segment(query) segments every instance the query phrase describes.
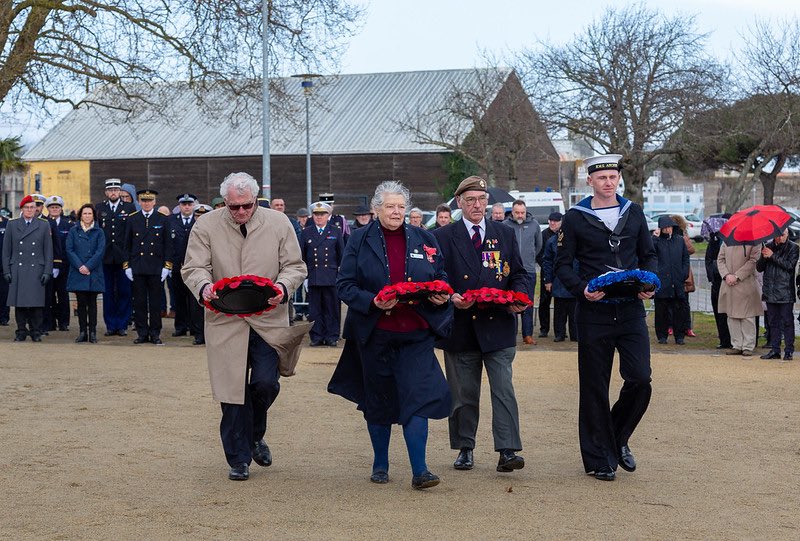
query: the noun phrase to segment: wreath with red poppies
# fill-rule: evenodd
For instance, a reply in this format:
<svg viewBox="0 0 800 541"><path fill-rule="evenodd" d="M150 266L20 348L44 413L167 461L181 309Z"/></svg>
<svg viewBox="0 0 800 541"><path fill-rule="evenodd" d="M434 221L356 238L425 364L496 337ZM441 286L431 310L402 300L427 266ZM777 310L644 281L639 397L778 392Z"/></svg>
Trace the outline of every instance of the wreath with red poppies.
<svg viewBox="0 0 800 541"><path fill-rule="evenodd" d="M453 289L444 280L435 280L424 282L399 282L395 284L384 286L376 296L376 300L384 302L396 299L402 303L414 304L425 299L430 295L441 294L453 295Z"/></svg>
<svg viewBox="0 0 800 541"><path fill-rule="evenodd" d="M479 308L487 308L493 306L508 306L512 305L525 306L530 306L533 304L528 295L523 292L484 287L483 288L468 290L461 295L466 302L474 301Z"/></svg>
<svg viewBox="0 0 800 541"><path fill-rule="evenodd" d="M212 292L216 293L220 298L204 302L205 307L209 310L216 313L223 313L228 316L236 315L242 318L259 315L274 309L277 305L268 304L268 299L283 293L282 289L274 284L269 278L253 275L242 275L231 277L225 277L212 284ZM245 307L238 310L227 308L223 298L228 295L237 296L236 300Z"/></svg>

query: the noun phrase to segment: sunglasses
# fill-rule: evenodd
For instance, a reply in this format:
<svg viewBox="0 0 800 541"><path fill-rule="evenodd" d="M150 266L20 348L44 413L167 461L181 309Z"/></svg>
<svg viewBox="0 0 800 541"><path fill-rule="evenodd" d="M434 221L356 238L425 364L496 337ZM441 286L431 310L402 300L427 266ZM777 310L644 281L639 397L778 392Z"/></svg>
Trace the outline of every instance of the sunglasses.
<svg viewBox="0 0 800 541"><path fill-rule="evenodd" d="M233 205L227 204L227 206L230 210L235 212L236 211L241 210L239 209L250 210L255 204L255 202L251 202L249 203L238 205Z"/></svg>

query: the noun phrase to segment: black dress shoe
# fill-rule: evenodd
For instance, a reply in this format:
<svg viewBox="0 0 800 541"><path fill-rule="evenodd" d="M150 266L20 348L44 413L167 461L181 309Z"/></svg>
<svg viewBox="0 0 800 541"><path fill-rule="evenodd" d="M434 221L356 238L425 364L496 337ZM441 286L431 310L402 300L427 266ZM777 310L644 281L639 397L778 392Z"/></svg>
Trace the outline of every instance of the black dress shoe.
<svg viewBox="0 0 800 541"><path fill-rule="evenodd" d="M32 341L35 342L41 342L42 340L41 335L37 334L35 334L31 336Z"/></svg>
<svg viewBox="0 0 800 541"><path fill-rule="evenodd" d="M553 340L553 342L563 342L565 341L565 337L555 337Z"/></svg>
<svg viewBox="0 0 800 541"><path fill-rule="evenodd" d="M145 336L139 336L133 340L134 345L135 344L140 344L149 342L149 337Z"/></svg>
<svg viewBox="0 0 800 541"><path fill-rule="evenodd" d="M24 342L26 339L27 335L25 334L17 334L14 339L13 341L16 342Z"/></svg>
<svg viewBox="0 0 800 541"><path fill-rule="evenodd" d="M326 345L332 347L337 347L338 345L338 341L336 340L328 340L324 342L325 344Z"/></svg>
<svg viewBox="0 0 800 541"><path fill-rule="evenodd" d="M150 342L155 345L163 345L163 343L160 338L159 336L151 336L150 338Z"/></svg>
<svg viewBox="0 0 800 541"><path fill-rule="evenodd" d="M117 335L117 331L115 331L107 330L104 334L105 337L113 336Z"/></svg>
<svg viewBox="0 0 800 541"><path fill-rule="evenodd" d="M87 342L88 340L88 336L86 332L84 331L80 331L78 336L75 340L76 343Z"/></svg>
<svg viewBox="0 0 800 541"><path fill-rule="evenodd" d="M454 468L458 470L469 470L473 469L474 465L473 458L473 450L468 448L461 448L461 449L453 465Z"/></svg>
<svg viewBox="0 0 800 541"><path fill-rule="evenodd" d="M270 449L263 439L254 444L253 448L251 450L251 455L254 461L259 465L266 468L272 464L272 457Z"/></svg>
<svg viewBox="0 0 800 541"><path fill-rule="evenodd" d="M62 326L58 328L58 330L64 332L68 332L69 330L69 326Z"/></svg>
<svg viewBox="0 0 800 541"><path fill-rule="evenodd" d="M793 354L791 353L785 353L784 357L783 358L784 361L789 361L793 360Z"/></svg>
<svg viewBox="0 0 800 541"><path fill-rule="evenodd" d="M540 332L538 336L540 338L544 338L548 336L548 333L546 332Z"/></svg>
<svg viewBox="0 0 800 541"><path fill-rule="evenodd" d="M370 481L377 484L385 484L389 482L389 477L387 472L383 470L374 470L370 477Z"/></svg>
<svg viewBox="0 0 800 541"><path fill-rule="evenodd" d="M623 445L620 449L619 460L619 464L625 471L632 472L636 471L636 463L633 455L630 449L627 445Z"/></svg>
<svg viewBox="0 0 800 541"><path fill-rule="evenodd" d="M178 337L185 336L187 335L187 331L174 331L172 334L173 337Z"/></svg>
<svg viewBox="0 0 800 541"><path fill-rule="evenodd" d="M88 339L90 343L97 343L97 336L95 331L89 331L89 334Z"/></svg>
<svg viewBox="0 0 800 541"><path fill-rule="evenodd" d="M658 344L667 344L667 339L665 338L660 338L657 340Z"/></svg>
<svg viewBox="0 0 800 541"><path fill-rule="evenodd" d="M249 465L244 463L231 467L229 471L229 479L236 481L243 481L248 480L249 476Z"/></svg>
<svg viewBox="0 0 800 541"><path fill-rule="evenodd" d="M423 489L432 487L438 485L440 482L440 478L429 471L427 470L418 476L412 476L412 487L415 489Z"/></svg>
<svg viewBox="0 0 800 541"><path fill-rule="evenodd" d="M780 353L775 351L771 351L759 357L762 359L770 360L773 359L780 359Z"/></svg>
<svg viewBox="0 0 800 541"><path fill-rule="evenodd" d="M117 331L117 335L120 336L124 337L128 335L127 330L125 329L121 329Z"/></svg>
<svg viewBox="0 0 800 541"><path fill-rule="evenodd" d="M311 341L310 343L310 347L319 347L325 344L324 343L323 341Z"/></svg>
<svg viewBox="0 0 800 541"><path fill-rule="evenodd" d="M193 341L193 345L204 345L205 343L205 342L204 338L200 337L195 337L195 339Z"/></svg>
<svg viewBox="0 0 800 541"><path fill-rule="evenodd" d="M606 466L596 470L593 474L596 479L604 481L614 481L616 476L615 472L610 466Z"/></svg>
<svg viewBox="0 0 800 541"><path fill-rule="evenodd" d="M512 450L504 449L499 452L500 454L499 461L497 467L497 472L511 472L515 470L524 468L524 458L515 454Z"/></svg>
<svg viewBox="0 0 800 541"><path fill-rule="evenodd" d="M727 345L720 344L716 346L716 349L732 349L732 345L729 344Z"/></svg>
<svg viewBox="0 0 800 541"><path fill-rule="evenodd" d="M685 340L682 338L677 338L675 341L676 345L685 345Z"/></svg>

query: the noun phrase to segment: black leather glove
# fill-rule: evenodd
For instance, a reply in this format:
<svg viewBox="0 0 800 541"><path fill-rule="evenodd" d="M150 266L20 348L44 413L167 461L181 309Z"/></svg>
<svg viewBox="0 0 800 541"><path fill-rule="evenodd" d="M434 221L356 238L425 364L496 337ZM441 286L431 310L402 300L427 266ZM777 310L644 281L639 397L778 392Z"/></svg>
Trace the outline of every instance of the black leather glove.
<svg viewBox="0 0 800 541"><path fill-rule="evenodd" d="M5 281L10 284L12 280L12 276L10 273L6 273L4 276Z"/></svg>
<svg viewBox="0 0 800 541"><path fill-rule="evenodd" d="M50 280L51 279L51 275L45 273L45 274L42 275L40 281L43 286L47 284Z"/></svg>

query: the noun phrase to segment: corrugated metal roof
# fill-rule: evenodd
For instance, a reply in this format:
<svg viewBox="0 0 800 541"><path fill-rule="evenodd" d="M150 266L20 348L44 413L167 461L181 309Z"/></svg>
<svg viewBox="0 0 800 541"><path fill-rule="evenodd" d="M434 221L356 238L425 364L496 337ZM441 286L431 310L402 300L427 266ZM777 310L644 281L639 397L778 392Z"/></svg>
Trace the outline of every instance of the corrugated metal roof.
<svg viewBox="0 0 800 541"><path fill-rule="evenodd" d="M128 120L123 114L96 107L84 106L71 112L22 157L28 161L243 156L260 155L262 150L260 119L261 103L254 99L244 103L251 112L237 125L233 121L233 100L217 99L216 115L209 116L190 90L177 85L164 94L170 116L165 118L151 111ZM411 134L399 128L398 124L414 111L429 112L441 107L453 88L464 90L476 89L488 80L498 81L495 94L511 72L507 68L496 71L470 69L345 75L316 80L311 106L311 145L313 154L347 154L405 152L442 152L442 147L415 143ZM272 155L298 155L306 152L304 99L299 79L283 78L278 81L289 95L291 112L289 118L274 114L271 125L270 148ZM469 128L466 123L463 127L464 135Z"/></svg>

